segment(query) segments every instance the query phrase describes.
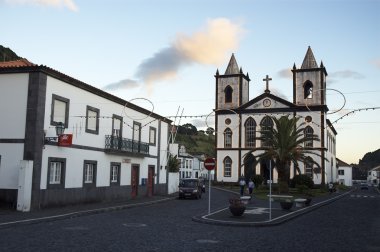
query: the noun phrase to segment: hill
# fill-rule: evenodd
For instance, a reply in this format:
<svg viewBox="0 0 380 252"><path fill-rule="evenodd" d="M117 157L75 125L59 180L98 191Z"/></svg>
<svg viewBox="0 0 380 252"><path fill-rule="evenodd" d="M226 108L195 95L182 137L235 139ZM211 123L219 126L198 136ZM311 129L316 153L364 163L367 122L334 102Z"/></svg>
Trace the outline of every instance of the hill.
<svg viewBox="0 0 380 252"><path fill-rule="evenodd" d="M20 57L9 48L3 47L1 44L0 47L0 61L2 62L7 61L11 61L20 59L22 57Z"/></svg>
<svg viewBox="0 0 380 252"><path fill-rule="evenodd" d="M211 135L204 134L203 131L198 131L197 134L190 135L178 133L175 142L181 144L185 146L188 153L194 155L200 154L204 154L210 157L215 157L216 154L215 149L215 136L210 134Z"/></svg>

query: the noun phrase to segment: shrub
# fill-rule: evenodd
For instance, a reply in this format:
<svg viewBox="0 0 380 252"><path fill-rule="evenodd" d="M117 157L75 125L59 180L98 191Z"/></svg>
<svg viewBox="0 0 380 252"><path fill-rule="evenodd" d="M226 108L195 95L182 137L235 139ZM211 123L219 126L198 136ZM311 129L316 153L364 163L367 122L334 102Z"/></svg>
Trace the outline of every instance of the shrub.
<svg viewBox="0 0 380 252"><path fill-rule="evenodd" d="M258 187L263 184L264 178L262 175L254 175L252 178L253 183L254 181L255 187Z"/></svg>
<svg viewBox="0 0 380 252"><path fill-rule="evenodd" d="M293 189L294 188L301 186L305 186L310 189L313 188L314 184L312 178L304 174L299 174L301 175L295 175L291 181L290 185Z"/></svg>

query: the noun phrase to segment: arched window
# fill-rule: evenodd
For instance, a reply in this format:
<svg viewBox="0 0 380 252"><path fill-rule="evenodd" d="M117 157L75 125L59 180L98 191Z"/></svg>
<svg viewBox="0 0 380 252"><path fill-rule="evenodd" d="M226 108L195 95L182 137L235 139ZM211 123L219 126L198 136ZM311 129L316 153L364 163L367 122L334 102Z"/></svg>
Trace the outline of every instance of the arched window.
<svg viewBox="0 0 380 252"><path fill-rule="evenodd" d="M224 170L224 177L231 177L232 163L232 162L231 158L227 156L224 160L223 162Z"/></svg>
<svg viewBox="0 0 380 252"><path fill-rule="evenodd" d="M256 147L256 123L254 119L250 117L246 120L245 125L245 147L250 148Z"/></svg>
<svg viewBox="0 0 380 252"><path fill-rule="evenodd" d="M231 86L228 85L225 89L224 91L225 93L225 103L230 103L232 102L232 98L233 88L232 90Z"/></svg>
<svg viewBox="0 0 380 252"><path fill-rule="evenodd" d="M304 84L304 99L309 98L313 98L313 85L311 81L307 80Z"/></svg>
<svg viewBox="0 0 380 252"><path fill-rule="evenodd" d="M273 127L273 123L272 119L268 116L264 117L260 124L261 128L261 131L270 131ZM270 141L267 139L261 139L261 147L270 147Z"/></svg>
<svg viewBox="0 0 380 252"><path fill-rule="evenodd" d="M313 165L311 157L307 157L304 164L305 165L305 169L304 171L305 175L309 176L309 177L313 178Z"/></svg>
<svg viewBox="0 0 380 252"><path fill-rule="evenodd" d="M305 142L305 147L313 147L313 137L314 131L312 127L308 126L306 127L305 127L304 131L304 135L307 140Z"/></svg>
<svg viewBox="0 0 380 252"><path fill-rule="evenodd" d="M230 128L227 128L224 132L224 147L227 148L228 148L232 147L232 132Z"/></svg>

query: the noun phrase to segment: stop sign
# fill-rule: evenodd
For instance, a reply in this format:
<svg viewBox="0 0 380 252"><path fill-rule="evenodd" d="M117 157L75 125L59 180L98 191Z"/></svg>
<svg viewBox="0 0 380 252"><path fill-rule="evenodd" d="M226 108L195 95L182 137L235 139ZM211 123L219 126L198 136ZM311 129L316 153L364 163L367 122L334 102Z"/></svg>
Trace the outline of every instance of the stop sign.
<svg viewBox="0 0 380 252"><path fill-rule="evenodd" d="M215 167L215 160L212 158L208 158L204 161L204 165L207 170L213 170Z"/></svg>

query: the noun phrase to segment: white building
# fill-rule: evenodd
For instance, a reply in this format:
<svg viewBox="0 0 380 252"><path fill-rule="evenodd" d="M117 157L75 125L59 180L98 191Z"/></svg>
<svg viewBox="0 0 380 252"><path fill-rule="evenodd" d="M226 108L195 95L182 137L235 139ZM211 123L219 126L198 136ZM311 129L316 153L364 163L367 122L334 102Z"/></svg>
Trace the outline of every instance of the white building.
<svg viewBox="0 0 380 252"><path fill-rule="evenodd" d="M271 116L280 117L286 115L301 117L306 124L304 135L317 134L321 142L313 141L307 142L304 147L320 155L310 155L309 157L318 163L320 168L308 162L298 164L302 173L310 176L317 185L323 182L335 182L337 178L336 159L336 137L337 133L327 117L328 108L326 97L326 86L327 72L322 62L319 67L309 46L300 69L294 64L292 71L293 75L293 83L288 87L293 89L293 101L291 102L272 94L269 87L270 77L265 77L266 89L263 93L250 100L249 95L249 85L250 79L248 73L244 74L241 67L239 67L233 54L224 74L220 74L218 69L216 73L216 98L215 111L216 121L215 125L216 133L217 166L216 177L217 181L232 182L237 182L239 177L243 175L247 178L257 174L263 176L266 182L269 178L269 166L265 163L256 163L256 156L264 152L266 148L259 138L259 131L266 127L273 127ZM272 167L272 181L277 182L277 171ZM292 176L296 173L293 166L290 171ZM254 150L251 155L246 155L250 150Z"/></svg>
<svg viewBox="0 0 380 252"><path fill-rule="evenodd" d="M343 184L347 186L352 186L353 183L352 178L352 166L351 166L348 164L337 158L338 173L338 177L337 181L339 184Z"/></svg>
<svg viewBox="0 0 380 252"><path fill-rule="evenodd" d="M370 184L375 185L373 186L377 186L379 185L380 175L380 166L376 166L378 167L373 168L370 170L368 172L367 182Z"/></svg>
<svg viewBox="0 0 380 252"><path fill-rule="evenodd" d="M166 193L167 189L166 161L170 120L43 65L35 65L23 59L18 61L0 63L0 200L17 204L18 210L26 211L43 207L87 202L129 199L138 196ZM57 143L56 127L63 123L64 133Z"/></svg>

